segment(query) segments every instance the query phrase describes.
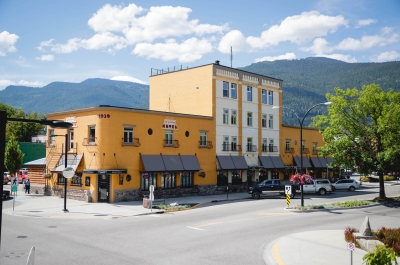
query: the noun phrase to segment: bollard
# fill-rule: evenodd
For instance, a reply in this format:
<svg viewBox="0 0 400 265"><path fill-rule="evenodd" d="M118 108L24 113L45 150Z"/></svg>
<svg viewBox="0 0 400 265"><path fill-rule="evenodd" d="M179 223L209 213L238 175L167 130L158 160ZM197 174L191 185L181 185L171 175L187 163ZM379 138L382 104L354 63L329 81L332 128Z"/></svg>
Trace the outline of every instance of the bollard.
<svg viewBox="0 0 400 265"><path fill-rule="evenodd" d="M227 185L226 189L227 195L227 201L228 199L229 187Z"/></svg>

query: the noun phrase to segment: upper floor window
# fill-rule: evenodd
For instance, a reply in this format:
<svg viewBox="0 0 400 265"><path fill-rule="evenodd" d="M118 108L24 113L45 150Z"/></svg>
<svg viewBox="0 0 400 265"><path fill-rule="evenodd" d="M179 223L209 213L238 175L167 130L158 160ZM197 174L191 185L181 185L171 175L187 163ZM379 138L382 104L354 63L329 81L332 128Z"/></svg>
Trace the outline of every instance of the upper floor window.
<svg viewBox="0 0 400 265"><path fill-rule="evenodd" d="M247 150L248 152L252 152L253 150L253 139L252 137L248 137L247 140Z"/></svg>
<svg viewBox="0 0 400 265"><path fill-rule="evenodd" d="M285 148L285 152L290 152L291 151L290 148L290 143L291 141L290 140L286 140Z"/></svg>
<svg viewBox="0 0 400 265"><path fill-rule="evenodd" d="M273 91L268 91L268 104L273 105Z"/></svg>
<svg viewBox="0 0 400 265"><path fill-rule="evenodd" d="M227 82L223 82L223 97L229 97L229 83Z"/></svg>
<svg viewBox="0 0 400 265"><path fill-rule="evenodd" d="M273 129L273 115L269 115L268 126L270 129Z"/></svg>
<svg viewBox="0 0 400 265"><path fill-rule="evenodd" d="M133 128L131 127L125 127L124 130L124 143L133 143Z"/></svg>
<svg viewBox="0 0 400 265"><path fill-rule="evenodd" d="M267 127L267 114L262 114L262 127L265 128Z"/></svg>
<svg viewBox="0 0 400 265"><path fill-rule="evenodd" d="M313 142L313 154L317 154L318 153L317 148L317 143L315 142Z"/></svg>
<svg viewBox="0 0 400 265"><path fill-rule="evenodd" d="M237 84L233 83L231 83L231 98L236 99L237 97Z"/></svg>
<svg viewBox="0 0 400 265"><path fill-rule="evenodd" d="M227 109L223 109L223 124L229 124L229 110Z"/></svg>
<svg viewBox="0 0 400 265"><path fill-rule="evenodd" d="M166 130L165 133L165 144L168 145L172 145L173 143L173 130Z"/></svg>
<svg viewBox="0 0 400 265"><path fill-rule="evenodd" d="M207 145L207 132L203 132L205 131L201 132L200 133L200 145L203 146Z"/></svg>
<svg viewBox="0 0 400 265"><path fill-rule="evenodd" d="M253 126L252 119L252 112L248 112L247 115L247 126Z"/></svg>
<svg viewBox="0 0 400 265"><path fill-rule="evenodd" d="M269 152L273 152L274 150L274 139L269 139Z"/></svg>
<svg viewBox="0 0 400 265"><path fill-rule="evenodd" d="M237 151L237 138L236 136L232 136L231 139L231 151Z"/></svg>
<svg viewBox="0 0 400 265"><path fill-rule="evenodd" d="M267 145L268 147L268 143L267 138L263 138L262 141L262 152L267 152L268 150Z"/></svg>
<svg viewBox="0 0 400 265"><path fill-rule="evenodd" d="M262 103L265 104L267 103L267 91L264 89L262 89Z"/></svg>
<svg viewBox="0 0 400 265"><path fill-rule="evenodd" d="M55 133L53 129L50 129L49 132L49 143L52 147L55 143Z"/></svg>
<svg viewBox="0 0 400 265"><path fill-rule="evenodd" d="M229 151L229 136L223 136L223 151Z"/></svg>
<svg viewBox="0 0 400 265"><path fill-rule="evenodd" d="M231 110L231 123L232 125L236 125L237 123L237 111L235 110Z"/></svg>
<svg viewBox="0 0 400 265"><path fill-rule="evenodd" d="M89 141L87 142L92 143L94 143L95 142L96 134L95 126L89 126Z"/></svg>
<svg viewBox="0 0 400 265"><path fill-rule="evenodd" d="M252 87L251 86L247 86L247 101L252 101Z"/></svg>

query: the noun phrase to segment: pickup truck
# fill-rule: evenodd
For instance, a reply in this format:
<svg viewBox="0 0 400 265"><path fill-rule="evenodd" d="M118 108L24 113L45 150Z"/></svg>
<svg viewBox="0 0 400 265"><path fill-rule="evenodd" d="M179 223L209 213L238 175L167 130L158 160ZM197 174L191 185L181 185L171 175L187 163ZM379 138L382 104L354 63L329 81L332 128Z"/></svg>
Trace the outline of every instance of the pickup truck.
<svg viewBox="0 0 400 265"><path fill-rule="evenodd" d="M310 182L312 183L307 183L303 184L303 192L306 193L318 193L321 195L325 195L329 192L332 192L333 190L332 186L329 180L327 179L314 179Z"/></svg>
<svg viewBox="0 0 400 265"><path fill-rule="evenodd" d="M298 184L294 184L288 181L282 182L284 181L276 180L265 180L260 183L252 186L248 188L248 193L251 194L252 198L254 199L258 199L262 196L284 195L285 193L285 186L290 184L291 188L291 193L290 197L294 199L296 192L296 190L300 190Z"/></svg>

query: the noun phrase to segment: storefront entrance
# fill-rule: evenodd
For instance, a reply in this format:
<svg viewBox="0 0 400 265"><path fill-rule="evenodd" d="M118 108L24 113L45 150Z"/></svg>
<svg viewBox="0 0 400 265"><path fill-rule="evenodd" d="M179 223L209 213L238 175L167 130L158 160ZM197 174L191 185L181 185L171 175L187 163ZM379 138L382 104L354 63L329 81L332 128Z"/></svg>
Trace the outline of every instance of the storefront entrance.
<svg viewBox="0 0 400 265"><path fill-rule="evenodd" d="M110 175L106 174L102 175L98 175L98 195L97 193L98 202L109 202L110 188Z"/></svg>

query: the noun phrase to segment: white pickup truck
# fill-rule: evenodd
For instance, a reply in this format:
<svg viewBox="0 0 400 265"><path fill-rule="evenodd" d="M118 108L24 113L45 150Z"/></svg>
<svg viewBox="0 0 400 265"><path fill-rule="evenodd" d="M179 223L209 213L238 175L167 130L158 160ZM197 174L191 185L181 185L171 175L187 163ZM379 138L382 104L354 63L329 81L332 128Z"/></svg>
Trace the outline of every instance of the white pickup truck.
<svg viewBox="0 0 400 265"><path fill-rule="evenodd" d="M325 195L329 192L332 192L333 190L332 186L329 180L327 179L314 179L313 178L312 183L309 183L303 184L303 192L306 193L318 193L321 195Z"/></svg>

